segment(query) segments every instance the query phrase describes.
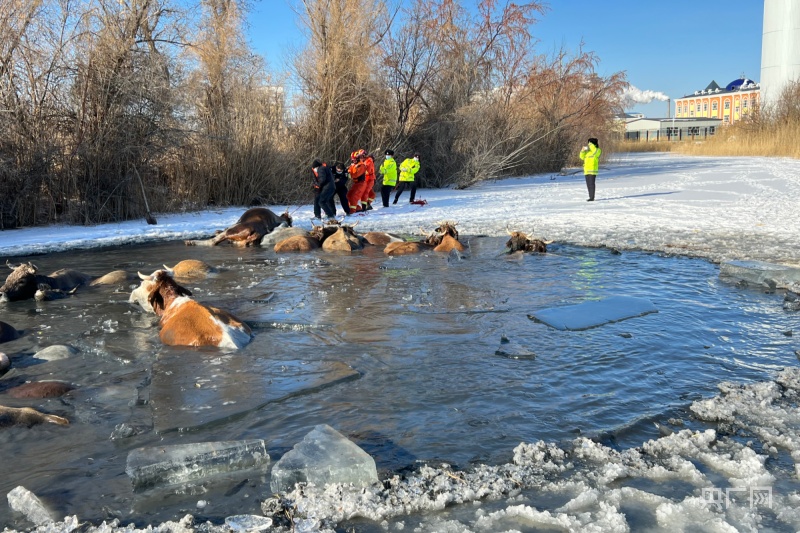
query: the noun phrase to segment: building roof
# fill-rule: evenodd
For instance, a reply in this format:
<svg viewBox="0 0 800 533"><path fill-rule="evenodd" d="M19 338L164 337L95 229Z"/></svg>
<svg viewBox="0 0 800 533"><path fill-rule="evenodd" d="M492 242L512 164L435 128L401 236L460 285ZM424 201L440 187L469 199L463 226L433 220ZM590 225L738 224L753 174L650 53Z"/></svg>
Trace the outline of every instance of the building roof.
<svg viewBox="0 0 800 533"><path fill-rule="evenodd" d="M731 91L740 89L751 85L755 85L755 82L744 77L734 80L727 85L725 89L727 91Z"/></svg>
<svg viewBox="0 0 800 533"><path fill-rule="evenodd" d="M641 118L630 121L629 124L635 122L639 121L643 121L670 122L680 123L703 122L714 121L721 122L722 120L718 118L708 117L696 117L686 118L676 117L674 118Z"/></svg>
<svg viewBox="0 0 800 533"><path fill-rule="evenodd" d="M756 90L760 90L760 84L742 75L741 77L731 82L722 89L713 79L705 89L686 95L680 98L689 98L713 94L723 94L742 91Z"/></svg>
<svg viewBox="0 0 800 533"><path fill-rule="evenodd" d="M622 112L624 113L618 113L614 114L614 119L619 120L630 120L635 119L644 118L644 114L635 112L628 113Z"/></svg>

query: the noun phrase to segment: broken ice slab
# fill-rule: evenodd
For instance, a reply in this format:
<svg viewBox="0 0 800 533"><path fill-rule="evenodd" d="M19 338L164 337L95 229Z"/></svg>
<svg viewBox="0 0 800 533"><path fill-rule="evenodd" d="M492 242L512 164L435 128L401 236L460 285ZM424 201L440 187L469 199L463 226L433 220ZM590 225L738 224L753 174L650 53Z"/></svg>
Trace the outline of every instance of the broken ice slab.
<svg viewBox="0 0 800 533"><path fill-rule="evenodd" d="M560 330L584 330L610 323L657 312L658 310L651 301L645 298L622 296L615 296L595 301L590 301L575 305L539 310L528 317Z"/></svg>
<svg viewBox="0 0 800 533"><path fill-rule="evenodd" d="M134 489L138 490L160 485L176 484L194 481L219 474L262 467L269 465L270 459L263 440L252 440L209 442L134 449L128 454L126 472L131 479Z"/></svg>
<svg viewBox="0 0 800 533"><path fill-rule="evenodd" d="M287 492L293 489L296 483L301 482L312 483L319 487L332 483L353 484L360 487L367 486L378 481L377 471L374 459L362 449L328 425L318 425L278 461L273 467L271 475L271 489L273 493Z"/></svg>
<svg viewBox="0 0 800 533"><path fill-rule="evenodd" d="M272 526L272 520L267 517L255 515L236 515L225 518L225 523L228 528L235 532L249 532L260 531L268 529Z"/></svg>
<svg viewBox="0 0 800 533"><path fill-rule="evenodd" d="M744 282L751 285L772 289L779 288L789 288L795 284L800 283L800 268L760 261L727 261L721 263L719 276L721 280L737 283Z"/></svg>
<svg viewBox="0 0 800 533"><path fill-rule="evenodd" d="M513 359L535 359L536 356L534 352L523 346L517 343L512 341L503 335L501 338L501 344L495 352L496 355Z"/></svg>
<svg viewBox="0 0 800 533"><path fill-rule="evenodd" d="M177 429L188 429L219 423L261 408L269 404L286 398L312 393L336 384L358 378L362 375L344 362L331 361L257 358L242 354L226 354L209 357L207 353L189 350L171 350L160 354L157 362L153 366L149 403L152 409L155 430L159 433Z"/></svg>
<svg viewBox="0 0 800 533"><path fill-rule="evenodd" d="M55 521L37 496L22 486L18 486L7 494L7 498L11 509L24 515L26 519L38 526L42 526Z"/></svg>

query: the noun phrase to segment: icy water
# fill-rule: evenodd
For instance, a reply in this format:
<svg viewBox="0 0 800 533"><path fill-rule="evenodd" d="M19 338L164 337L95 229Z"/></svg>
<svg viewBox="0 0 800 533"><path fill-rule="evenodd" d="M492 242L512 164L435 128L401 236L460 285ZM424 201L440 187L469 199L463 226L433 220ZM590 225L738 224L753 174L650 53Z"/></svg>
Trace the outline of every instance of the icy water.
<svg viewBox="0 0 800 533"><path fill-rule="evenodd" d="M390 259L379 248L352 255L318 253L280 256L267 249L195 248L173 243L29 257L43 272L70 267L97 275L116 269L146 272L190 258L203 259L222 271L212 278L185 283L197 299L230 310L250 323L256 337L240 352L163 347L159 341L155 318L127 302L129 290L85 289L66 301L0 303L0 318L28 334L0 348L12 357L12 370L0 378L0 405L33 407L69 418L71 425L5 429L0 432L0 495L22 484L46 502L58 517L75 514L94 523L111 518L143 525L191 514L218 523L231 514L259 513L259 502L269 495L268 473L255 472L174 490L134 493L125 471L128 452L138 447L223 440L264 439L274 462L317 424L329 424L371 453L383 475L426 462L446 462L459 468L507 462L519 442L561 442L585 435L622 449L659 436L652 422L685 415L691 401L716 394L719 381L762 381L782 367L796 364L797 341L785 333L797 327L797 317L781 309L782 296L720 283L717 266L701 260L553 245L547 256L502 256L505 238L471 238L467 259L440 253ZM650 298L659 312L583 331L558 331L528 318L533 311L617 295ZM29 401L3 397L4 390L27 380L56 379L73 383L78 388L60 399ZM35 364L31 354L53 344L70 344L81 351L68 359ZM0 526L27 527L1 503ZM130 437L114 432L120 423L134 430ZM351 527L369 530L374 526L356 523ZM195 507L199 499L209 502L202 510Z"/></svg>

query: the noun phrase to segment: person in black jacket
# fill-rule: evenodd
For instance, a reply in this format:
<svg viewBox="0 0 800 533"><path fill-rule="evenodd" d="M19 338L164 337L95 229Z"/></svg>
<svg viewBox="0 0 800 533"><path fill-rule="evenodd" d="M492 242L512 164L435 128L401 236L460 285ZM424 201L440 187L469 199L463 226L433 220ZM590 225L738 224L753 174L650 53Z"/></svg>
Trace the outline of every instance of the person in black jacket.
<svg viewBox="0 0 800 533"><path fill-rule="evenodd" d="M314 204L314 216L321 219L321 211L324 211L329 220L335 218L335 205L333 199L335 191L335 187L331 170L327 165L315 160L312 164L312 172L314 180L313 188L315 193Z"/></svg>
<svg viewBox="0 0 800 533"><path fill-rule="evenodd" d="M349 203L347 199L347 193L348 191L347 186L348 176L343 163L336 163L336 164L333 170L333 176L336 196L338 196L341 206L345 213L345 215L349 215L350 213Z"/></svg>

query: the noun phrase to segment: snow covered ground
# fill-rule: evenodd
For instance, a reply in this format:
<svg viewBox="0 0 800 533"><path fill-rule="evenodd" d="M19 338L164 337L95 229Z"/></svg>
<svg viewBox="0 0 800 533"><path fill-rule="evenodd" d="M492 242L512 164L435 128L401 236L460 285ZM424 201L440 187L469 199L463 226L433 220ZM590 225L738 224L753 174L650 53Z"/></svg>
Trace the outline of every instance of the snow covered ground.
<svg viewBox="0 0 800 533"><path fill-rule="evenodd" d="M595 203L586 202L587 194L581 171L571 175L544 175L486 183L468 190L421 189L416 196L429 202L426 206L409 206L407 191L396 206L377 209L363 217L350 217L359 222L359 230L382 230L403 233L430 231L439 220L455 220L462 235L504 235L507 227L533 233L546 239L581 245L605 245L621 249L640 249L704 257L716 262L729 259L754 259L798 265L800 261L796 246L800 228L800 214L797 205L800 194L800 166L792 159L691 157L658 152L658 154L619 154L599 173ZM229 226L242 214L243 208L226 208L186 214L157 214L158 225L149 226L142 220L92 226L53 226L0 232L0 257L146 242L202 237ZM289 206L297 225L310 227L311 205ZM277 213L288 206L272 206Z"/></svg>

